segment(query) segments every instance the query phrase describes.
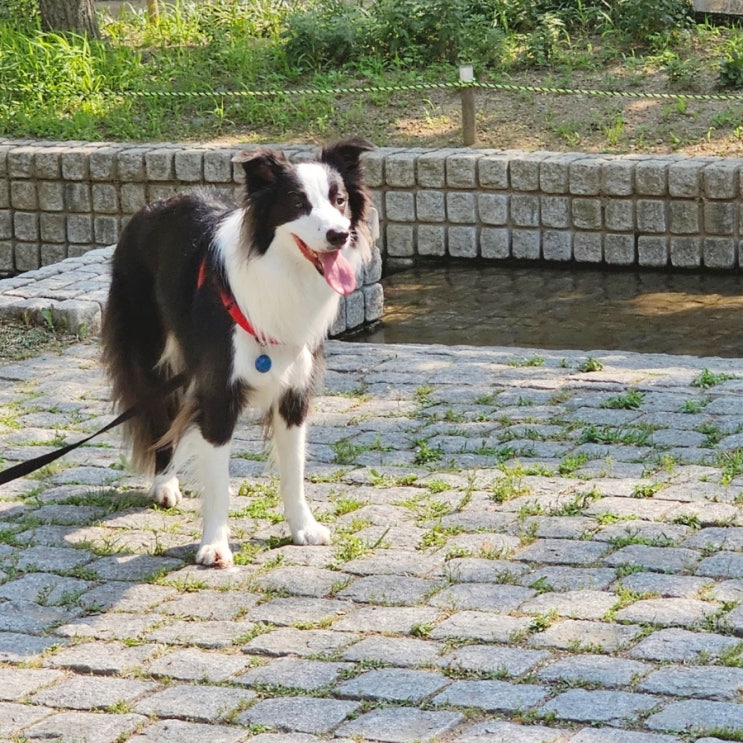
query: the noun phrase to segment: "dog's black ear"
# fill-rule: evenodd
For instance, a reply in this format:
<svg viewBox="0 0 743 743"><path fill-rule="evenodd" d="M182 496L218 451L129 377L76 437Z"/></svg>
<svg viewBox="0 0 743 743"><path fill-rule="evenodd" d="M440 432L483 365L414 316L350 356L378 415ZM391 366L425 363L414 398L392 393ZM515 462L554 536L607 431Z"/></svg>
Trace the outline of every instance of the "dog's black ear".
<svg viewBox="0 0 743 743"><path fill-rule="evenodd" d="M281 174L285 172L289 164L283 153L265 149L261 149L254 151L244 151L239 153L232 158L232 162L242 165L246 180L246 186L248 193L254 193L274 184Z"/></svg>
<svg viewBox="0 0 743 743"><path fill-rule="evenodd" d="M323 148L321 156L322 161L336 168L342 172L350 172L358 170L360 165L360 159L364 152L368 152L374 149L374 145L362 139L355 139L343 140Z"/></svg>

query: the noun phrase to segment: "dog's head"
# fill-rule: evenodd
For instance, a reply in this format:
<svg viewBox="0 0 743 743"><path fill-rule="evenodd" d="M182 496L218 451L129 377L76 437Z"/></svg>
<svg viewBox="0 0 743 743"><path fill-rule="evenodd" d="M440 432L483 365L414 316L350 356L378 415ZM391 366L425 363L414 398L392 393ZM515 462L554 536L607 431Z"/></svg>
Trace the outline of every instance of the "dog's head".
<svg viewBox="0 0 743 743"><path fill-rule="evenodd" d="M290 163L282 153L264 149L242 152L232 159L244 169L250 250L264 256L270 249L284 252L289 261L300 266L300 270L313 270L338 294L347 294L354 290L356 269L369 257L370 239L366 220L370 197L364 184L361 168L361 156L374 147L363 140L351 139L325 147L317 160L295 164Z"/></svg>

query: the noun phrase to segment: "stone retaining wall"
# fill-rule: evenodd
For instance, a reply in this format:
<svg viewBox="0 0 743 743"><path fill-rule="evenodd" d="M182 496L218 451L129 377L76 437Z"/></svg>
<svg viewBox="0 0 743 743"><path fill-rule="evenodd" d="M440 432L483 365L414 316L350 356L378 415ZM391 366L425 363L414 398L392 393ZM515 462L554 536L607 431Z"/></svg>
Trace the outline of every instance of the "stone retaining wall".
<svg viewBox="0 0 743 743"><path fill-rule="evenodd" d="M622 156L458 149L433 150L382 148L368 155L364 166L381 217L382 253L386 261L404 264L431 257L537 260L631 266L725 269L739 268L742 215L740 201L743 160L674 156ZM232 192L241 172L229 162L237 147L29 142L0 140L0 276L26 271L115 242L126 219L144 203L204 184ZM284 148L295 160L310 156L312 147Z"/></svg>

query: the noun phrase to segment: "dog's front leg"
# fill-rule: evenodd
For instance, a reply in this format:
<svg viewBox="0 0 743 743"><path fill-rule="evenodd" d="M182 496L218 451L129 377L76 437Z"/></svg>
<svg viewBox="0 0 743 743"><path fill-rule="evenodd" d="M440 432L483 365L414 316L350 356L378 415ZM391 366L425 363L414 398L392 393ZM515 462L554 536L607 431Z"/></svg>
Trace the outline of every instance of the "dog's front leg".
<svg viewBox="0 0 743 743"><path fill-rule="evenodd" d="M284 508L284 514L292 534L293 542L299 545L331 544L331 532L315 520L306 501L304 491L304 469L306 426L304 420L289 423L280 411L275 408L272 416L273 446L278 465L280 481L280 490Z"/></svg>

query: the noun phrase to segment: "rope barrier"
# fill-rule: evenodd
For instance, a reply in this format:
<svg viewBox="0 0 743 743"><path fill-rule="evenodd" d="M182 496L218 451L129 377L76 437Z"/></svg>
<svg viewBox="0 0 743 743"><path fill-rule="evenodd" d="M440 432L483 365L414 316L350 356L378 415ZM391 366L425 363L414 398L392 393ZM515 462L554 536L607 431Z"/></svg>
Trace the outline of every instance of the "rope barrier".
<svg viewBox="0 0 743 743"><path fill-rule="evenodd" d="M239 90L208 90L192 91L134 90L102 91L104 95L140 98L173 98L188 99L221 97L230 98L269 98L287 94L296 95L322 95L367 94L471 88L506 92L560 95L579 95L595 97L672 100L707 101L743 101L743 93L713 93L709 94L681 93L664 93L644 91L624 91L509 84L505 83L467 82L458 81L449 83L418 83L385 86L381 85L315 88ZM23 88L5 88L7 93L28 93Z"/></svg>

